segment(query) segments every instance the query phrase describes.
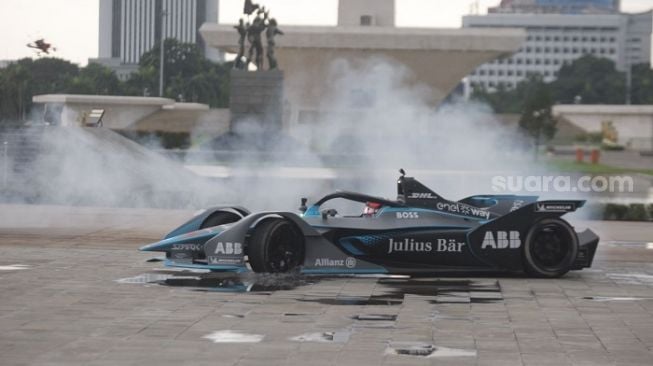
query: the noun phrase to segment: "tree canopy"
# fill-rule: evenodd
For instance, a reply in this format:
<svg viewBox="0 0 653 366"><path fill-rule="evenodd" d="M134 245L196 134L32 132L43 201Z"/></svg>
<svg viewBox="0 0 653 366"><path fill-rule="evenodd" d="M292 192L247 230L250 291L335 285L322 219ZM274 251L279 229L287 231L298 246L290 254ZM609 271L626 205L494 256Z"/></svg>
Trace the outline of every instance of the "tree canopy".
<svg viewBox="0 0 653 366"><path fill-rule="evenodd" d="M146 90L152 95L157 95L159 79L159 58L160 48L157 46L143 55L138 70L126 81L121 81L111 69L96 63L89 63L86 67L81 67L68 61L56 58L22 59L12 63L0 70L0 121L20 121L29 113L32 104L31 100L34 95L59 93L78 94L143 96ZM230 63L220 64L212 62L206 59L197 45L182 43L169 38L165 43L165 84L164 97L191 102L205 103L213 107L227 107L229 98L229 77Z"/></svg>
<svg viewBox="0 0 653 366"><path fill-rule="evenodd" d="M545 88L549 89L553 104L571 104L579 101L583 104L621 104L625 103L626 79L625 73L617 70L614 62L608 59L586 55L568 64L562 66L555 81L544 84ZM500 87L492 92L479 87L473 91L472 98L489 103L497 113L523 113L526 107L526 97L531 84L540 82L531 77L519 82L516 87L511 89ZM653 104L653 71L648 64L639 64L632 67L632 94L631 103L636 104Z"/></svg>

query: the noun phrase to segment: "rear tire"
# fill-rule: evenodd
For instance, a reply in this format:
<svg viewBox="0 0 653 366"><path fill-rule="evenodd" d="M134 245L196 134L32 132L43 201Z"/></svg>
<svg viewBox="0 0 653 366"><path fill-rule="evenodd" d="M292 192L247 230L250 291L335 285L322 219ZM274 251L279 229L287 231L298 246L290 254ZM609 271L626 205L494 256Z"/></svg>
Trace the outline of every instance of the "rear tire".
<svg viewBox="0 0 653 366"><path fill-rule="evenodd" d="M232 223L239 221L241 217L233 213L229 212L220 211L212 214L203 221L199 229L203 229L222 225Z"/></svg>
<svg viewBox="0 0 653 366"><path fill-rule="evenodd" d="M577 235L572 227L565 220L554 218L556 219L544 219L539 221L534 224L527 234L523 250L524 264L526 272L533 277L546 278L554 278L559 277L567 273L572 267L577 256L579 247Z"/></svg>
<svg viewBox="0 0 653 366"><path fill-rule="evenodd" d="M294 223L286 219L275 219L268 219L258 224L248 243L247 252L250 266L254 272L267 273L278 273L289 272L301 265L304 259L304 235Z"/></svg>

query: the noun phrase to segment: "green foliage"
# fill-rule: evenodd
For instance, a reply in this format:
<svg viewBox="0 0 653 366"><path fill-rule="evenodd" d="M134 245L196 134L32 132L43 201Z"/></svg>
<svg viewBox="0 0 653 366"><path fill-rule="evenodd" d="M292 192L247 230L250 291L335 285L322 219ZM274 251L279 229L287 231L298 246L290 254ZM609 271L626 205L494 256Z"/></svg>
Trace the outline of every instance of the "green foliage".
<svg viewBox="0 0 653 366"><path fill-rule="evenodd" d="M614 62L608 59L586 55L569 64L564 65L560 68L557 80L546 84L554 103L567 104L572 104L576 102L578 97L581 104L623 104L625 100L626 74L617 70ZM517 84L514 89L499 88L495 91L490 92L481 88L474 90L471 98L489 103L497 113L508 113L523 114L526 107L526 100L529 95L528 91L534 87L539 87L540 79L530 77ZM633 104L653 104L653 71L648 64L633 65L632 72L632 95L631 100Z"/></svg>
<svg viewBox="0 0 653 366"><path fill-rule="evenodd" d="M556 122L551 113L551 109L553 102L551 91L541 78L534 76L529 77L525 87L522 113L519 122L519 126L522 131L533 138L536 151L536 153L542 140L547 140L553 137L556 131Z"/></svg>
<svg viewBox="0 0 653 366"><path fill-rule="evenodd" d="M56 58L22 59L0 70L0 121L16 122L25 119L31 108L33 95L61 93L104 95L123 95L142 96L147 89L150 95L157 95L159 87L159 54L160 50L158 46L143 55L139 69L128 81L122 83L111 69L93 62L82 68L68 61ZM180 95L185 102L205 103L213 107L227 107L229 98L229 79L230 63L217 64L205 59L197 45L181 43L169 38L165 43L165 74L166 78L164 96L177 99Z"/></svg>
<svg viewBox="0 0 653 366"><path fill-rule="evenodd" d="M120 81L114 72L106 67L96 63L91 63L86 67L81 69L78 75L74 77L70 80L70 84L67 89L67 93L78 94L116 95L122 93L122 86Z"/></svg>
<svg viewBox="0 0 653 366"><path fill-rule="evenodd" d="M624 103L625 93L625 74L617 71L614 62L605 58L598 58L590 55L586 55L569 64L563 65L559 71L557 80L553 82L551 86L557 102L564 104L572 104L578 95L582 104L620 104Z"/></svg>
<svg viewBox="0 0 653 366"><path fill-rule="evenodd" d="M208 104L212 107L227 107L229 98L228 87L230 64L217 64L205 59L196 45L181 43L173 39L167 39L165 43L165 63L164 67L165 81L164 97L179 99L180 95L184 101ZM159 82L160 49L158 45L142 56L138 72L128 82L128 93L132 95L141 95L146 87L152 95L159 91Z"/></svg>

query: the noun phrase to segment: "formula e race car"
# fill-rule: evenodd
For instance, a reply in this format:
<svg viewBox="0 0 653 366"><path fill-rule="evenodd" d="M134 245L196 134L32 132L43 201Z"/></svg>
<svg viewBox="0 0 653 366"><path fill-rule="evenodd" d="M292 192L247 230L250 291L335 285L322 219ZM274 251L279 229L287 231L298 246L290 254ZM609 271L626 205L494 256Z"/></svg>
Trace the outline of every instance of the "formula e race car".
<svg viewBox="0 0 653 366"><path fill-rule="evenodd" d="M472 196L456 202L446 200L401 170L397 185L398 195L396 201L353 192L341 191L326 195L308 208L304 197L301 201L300 214L289 212L262 212L252 214L242 207L217 207L203 212L170 233L162 241L142 247L142 251L165 252L168 266L239 272L250 270L267 273L298 271L313 274L424 274L440 272L502 271L523 272L536 277L558 277L570 271L590 267L600 239L590 230L578 233L561 216L582 207L585 201L577 200L537 201L537 196L495 195ZM324 208L325 204L336 198L364 205L363 214L342 217L335 209Z"/></svg>

